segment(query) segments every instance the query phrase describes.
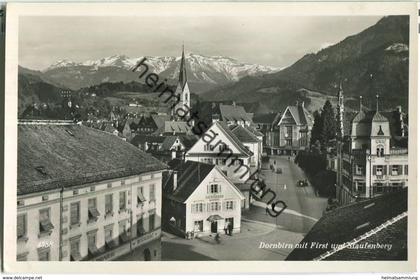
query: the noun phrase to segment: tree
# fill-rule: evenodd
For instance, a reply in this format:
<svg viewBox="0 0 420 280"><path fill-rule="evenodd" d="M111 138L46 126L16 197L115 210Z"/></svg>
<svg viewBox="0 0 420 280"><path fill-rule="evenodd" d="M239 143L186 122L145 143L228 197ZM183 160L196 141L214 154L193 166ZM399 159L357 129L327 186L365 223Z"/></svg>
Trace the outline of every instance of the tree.
<svg viewBox="0 0 420 280"><path fill-rule="evenodd" d="M335 139L336 133L336 120L334 110L329 100L327 100L324 105L322 111L321 115L322 125L321 135L320 139L321 145L324 150L326 149L329 141Z"/></svg>
<svg viewBox="0 0 420 280"><path fill-rule="evenodd" d="M312 147L316 142L317 140L320 141L321 139L321 135L323 128L323 122L321 118L321 114L317 111L315 111L314 114L314 124L311 132L311 136L310 143Z"/></svg>

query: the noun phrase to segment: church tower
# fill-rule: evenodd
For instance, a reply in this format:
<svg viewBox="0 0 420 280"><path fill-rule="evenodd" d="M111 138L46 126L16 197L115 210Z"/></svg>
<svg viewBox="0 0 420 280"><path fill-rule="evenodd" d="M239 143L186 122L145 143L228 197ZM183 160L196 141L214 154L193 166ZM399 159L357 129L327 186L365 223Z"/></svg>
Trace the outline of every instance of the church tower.
<svg viewBox="0 0 420 280"><path fill-rule="evenodd" d="M181 59L180 64L180 68L178 82L176 89L175 94L176 95L180 97L180 101L177 103L172 112L172 117L175 119L179 119L180 117L183 113L177 113L177 109L183 108L181 109L186 112L187 112L186 116L189 116L190 106L190 93L187 81L187 74L186 67L184 50L184 46L183 46Z"/></svg>

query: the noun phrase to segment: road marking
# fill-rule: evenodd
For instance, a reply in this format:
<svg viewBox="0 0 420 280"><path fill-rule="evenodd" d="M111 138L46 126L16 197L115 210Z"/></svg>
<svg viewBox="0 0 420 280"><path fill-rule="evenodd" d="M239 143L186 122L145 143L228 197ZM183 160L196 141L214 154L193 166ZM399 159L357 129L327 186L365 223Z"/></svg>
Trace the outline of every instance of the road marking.
<svg viewBox="0 0 420 280"><path fill-rule="evenodd" d="M309 219L316 222L320 219L317 219L313 217L305 215L294 210L288 209L287 208L282 212L297 216ZM266 209L267 208L267 204L265 202L259 201L255 201L251 203L253 204L252 205ZM277 207L273 208L277 211L281 211L283 209L279 207Z"/></svg>

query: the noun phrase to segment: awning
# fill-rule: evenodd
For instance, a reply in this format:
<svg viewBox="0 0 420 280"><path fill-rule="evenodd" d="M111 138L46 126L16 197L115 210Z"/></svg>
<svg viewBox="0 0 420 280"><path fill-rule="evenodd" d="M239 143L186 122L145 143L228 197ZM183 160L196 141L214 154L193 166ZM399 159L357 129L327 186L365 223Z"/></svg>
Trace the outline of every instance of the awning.
<svg viewBox="0 0 420 280"><path fill-rule="evenodd" d="M79 252L74 252L76 253L71 253L71 261L78 261L82 259L82 258Z"/></svg>
<svg viewBox="0 0 420 280"><path fill-rule="evenodd" d="M89 246L88 248L88 252L91 256L95 256L99 253L98 249L94 246Z"/></svg>
<svg viewBox="0 0 420 280"><path fill-rule="evenodd" d="M111 249L117 246L117 245L114 240L107 240L105 243L106 247L109 249Z"/></svg>
<svg viewBox="0 0 420 280"><path fill-rule="evenodd" d="M125 243L130 240L130 239L129 235L125 232L124 232L119 236L122 243Z"/></svg>
<svg viewBox="0 0 420 280"><path fill-rule="evenodd" d="M40 224L43 232L48 232L55 228L54 227L51 222L50 220L43 220L45 221L41 221Z"/></svg>
<svg viewBox="0 0 420 280"><path fill-rule="evenodd" d="M207 221L212 222L219 220L223 220L223 218L221 216L217 215L212 215L208 217L207 220Z"/></svg>
<svg viewBox="0 0 420 280"><path fill-rule="evenodd" d="M99 217L100 215L99 210L98 212L97 208L90 208L89 211L89 215L94 218Z"/></svg>
<svg viewBox="0 0 420 280"><path fill-rule="evenodd" d="M143 195L142 193L138 193L137 199L138 201L138 203L142 203L146 201L146 200Z"/></svg>

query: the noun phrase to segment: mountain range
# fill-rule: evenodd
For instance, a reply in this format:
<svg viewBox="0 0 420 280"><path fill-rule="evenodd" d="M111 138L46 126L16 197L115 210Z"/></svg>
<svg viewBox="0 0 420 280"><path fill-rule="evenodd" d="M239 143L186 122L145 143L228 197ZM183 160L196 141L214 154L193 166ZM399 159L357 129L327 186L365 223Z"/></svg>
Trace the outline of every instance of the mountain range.
<svg viewBox="0 0 420 280"><path fill-rule="evenodd" d="M208 100L233 100L237 102L259 102L265 104L276 111L301 99L311 99L311 94L322 95L326 97L332 97L337 93L338 83L342 82L346 104L351 107L358 107L359 96L363 96L364 106L373 107L375 103L375 96L379 94L381 108L386 109L400 104L407 110L408 104L409 16L389 16L381 19L374 25L357 34L348 37L336 44L323 49L316 53L307 54L292 65L278 72L257 77L246 76L234 84L224 85L204 93L201 97Z"/></svg>
<svg viewBox="0 0 420 280"><path fill-rule="evenodd" d="M123 82L138 81L138 73L134 73L130 70L144 57L130 58L124 55L115 55L109 57L81 62L76 62L65 59L56 62L41 71L36 72L43 80L74 90L106 82ZM251 64L243 63L233 58L221 56L207 56L196 54L186 54L186 62L187 74L190 87L193 91L199 93L218 86L238 81L241 78L247 76L257 76L269 73L273 73L280 70L280 68ZM177 80L180 62L180 57L162 56L151 57L147 55L145 63L149 66L149 72L153 72L162 77L167 78L169 82L175 82Z"/></svg>
<svg viewBox="0 0 420 280"><path fill-rule="evenodd" d="M333 45L314 53L307 54L290 66L283 69L273 67L241 63L234 59L221 56L207 56L192 54L186 55L188 81L192 92L199 93L200 99L208 101L230 101L259 104L261 108L267 108L271 111L280 111L297 101L304 101L310 112L319 109L327 99L334 102L339 82L343 86L346 106L359 108L359 95L363 97L364 106L373 108L376 101L375 95L380 95L380 105L382 110L401 105L405 111L408 107L409 16L389 16L381 19L374 25ZM130 58L126 56L121 55L79 63L63 59L40 71L19 67L19 107L23 109L28 103L49 100L53 101L62 89L80 90L105 83L119 82L128 83L123 88L134 88L129 84L133 81L139 82L138 75L130 70L140 58ZM149 70L169 79L175 84L178 75L179 57L146 57Z"/></svg>

